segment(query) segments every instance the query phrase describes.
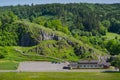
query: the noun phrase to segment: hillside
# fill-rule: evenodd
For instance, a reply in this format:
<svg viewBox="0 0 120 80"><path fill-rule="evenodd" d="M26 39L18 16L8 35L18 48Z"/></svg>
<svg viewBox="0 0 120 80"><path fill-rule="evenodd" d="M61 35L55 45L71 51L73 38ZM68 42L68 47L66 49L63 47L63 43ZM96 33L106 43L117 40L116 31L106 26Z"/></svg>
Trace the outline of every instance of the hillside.
<svg viewBox="0 0 120 80"><path fill-rule="evenodd" d="M74 35L76 35L76 34L81 36L82 35L88 36L89 35L105 35L106 33L106 31L108 31L116 33L120 33L119 30L120 30L119 25L120 27L120 8L119 10L120 4L97 4L79 3L71 3L69 4L51 4L33 5L26 5L20 6L22 5L15 6L11 6L1 7L0 10L2 12L10 11L14 13L14 14L18 16L18 18L23 19L27 19L38 24L43 25L46 27L48 27L55 30L62 31L60 26L68 28L70 32ZM52 24L56 22L59 26L56 26ZM75 30L78 33L74 33ZM80 33L81 31L85 31L81 33Z"/></svg>
<svg viewBox="0 0 120 80"><path fill-rule="evenodd" d="M105 53L94 48L93 47L83 43L82 41L76 39L69 35L67 35L63 33L58 31L54 31L48 28L46 28L37 24L28 22L26 21L17 21L13 23L16 28L17 25L21 25L23 26L18 26L18 29L22 28L24 31L24 32L22 31L18 37L20 37L19 44L21 46L25 46L30 48L26 49L25 49L22 51L28 54L36 54L36 53L40 55L51 56L58 58L68 60L66 59L70 60L75 61L73 60L78 60L82 58L89 58L87 57L91 56L91 59L97 59L97 55L99 54L100 55L105 54ZM12 32L16 30L12 29Z"/></svg>
<svg viewBox="0 0 120 80"><path fill-rule="evenodd" d="M113 55L117 55L120 54L120 40L119 36L120 32L120 16L119 4L98 4L78 3L70 4L55 4L33 5L26 5L10 6L0 7L0 46L2 50L1 49L0 55L0 59L4 59L9 60L13 57L13 60L42 60L42 59L42 57L34 57L35 54L36 55L50 57L59 58L64 60L77 61L81 59L98 59L103 56ZM33 56L29 57L22 54L21 53L21 52L25 54L30 55L32 54ZM11 51L6 51L6 47L11 49ZM17 54L13 54L17 49ZM43 60L46 60L48 58L44 58ZM13 49L13 46L17 46L15 47Z"/></svg>
<svg viewBox="0 0 120 80"><path fill-rule="evenodd" d="M115 39L116 38L120 39L120 35L115 33L108 33L103 37L107 37L109 39Z"/></svg>

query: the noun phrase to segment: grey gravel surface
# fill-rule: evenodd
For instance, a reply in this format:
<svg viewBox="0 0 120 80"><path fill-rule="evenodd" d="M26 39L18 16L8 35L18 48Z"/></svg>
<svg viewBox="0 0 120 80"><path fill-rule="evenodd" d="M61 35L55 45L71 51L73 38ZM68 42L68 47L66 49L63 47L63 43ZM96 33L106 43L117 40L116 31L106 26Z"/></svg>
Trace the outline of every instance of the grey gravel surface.
<svg viewBox="0 0 120 80"><path fill-rule="evenodd" d="M118 71L120 70L110 69L79 69L75 70L73 69L71 70L63 69L63 66L67 66L69 64L67 63L56 63L46 62L32 61L28 61L24 62L21 62L19 65L17 70L0 70L0 72L108 72L106 71L111 72Z"/></svg>
<svg viewBox="0 0 120 80"><path fill-rule="evenodd" d="M19 64L18 71L28 71L33 72L46 71L64 71L63 66L67 66L67 63L58 63L44 62L22 62Z"/></svg>

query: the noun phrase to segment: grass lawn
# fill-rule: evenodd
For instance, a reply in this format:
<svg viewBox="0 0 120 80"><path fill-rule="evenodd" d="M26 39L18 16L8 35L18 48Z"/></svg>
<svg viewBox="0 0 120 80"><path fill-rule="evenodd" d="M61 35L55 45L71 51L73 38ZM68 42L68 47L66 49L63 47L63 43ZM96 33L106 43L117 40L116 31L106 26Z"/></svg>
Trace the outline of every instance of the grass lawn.
<svg viewBox="0 0 120 80"><path fill-rule="evenodd" d="M11 61L0 61L0 70L13 70L17 69L18 63L19 62Z"/></svg>
<svg viewBox="0 0 120 80"><path fill-rule="evenodd" d="M120 80L120 73L102 73L96 72L98 73L94 72L90 73L91 72L42 72L40 73L0 73L0 80Z"/></svg>

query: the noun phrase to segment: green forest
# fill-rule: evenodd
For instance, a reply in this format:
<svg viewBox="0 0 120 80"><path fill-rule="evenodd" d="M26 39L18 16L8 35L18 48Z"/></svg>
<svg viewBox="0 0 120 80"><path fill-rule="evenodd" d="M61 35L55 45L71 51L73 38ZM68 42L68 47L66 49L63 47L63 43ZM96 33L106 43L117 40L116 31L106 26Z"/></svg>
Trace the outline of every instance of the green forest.
<svg viewBox="0 0 120 80"><path fill-rule="evenodd" d="M61 4L56 3L52 4L48 4L34 5L35 4L28 5L6 6L0 7L0 59L3 59L7 57L6 55L12 54L3 47L16 47L20 46L24 53L31 54L37 54L47 56L51 56L63 59L74 61L81 59L97 59L97 55L120 55L120 4L99 4L81 3L77 3Z"/></svg>

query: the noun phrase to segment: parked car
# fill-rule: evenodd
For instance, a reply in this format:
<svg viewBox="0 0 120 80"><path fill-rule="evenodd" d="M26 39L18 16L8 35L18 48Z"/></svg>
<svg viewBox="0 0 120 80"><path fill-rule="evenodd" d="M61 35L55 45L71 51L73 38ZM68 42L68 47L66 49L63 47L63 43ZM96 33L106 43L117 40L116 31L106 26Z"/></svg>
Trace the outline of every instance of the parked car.
<svg viewBox="0 0 120 80"><path fill-rule="evenodd" d="M72 68L68 66L64 66L63 69L67 69L70 70Z"/></svg>

